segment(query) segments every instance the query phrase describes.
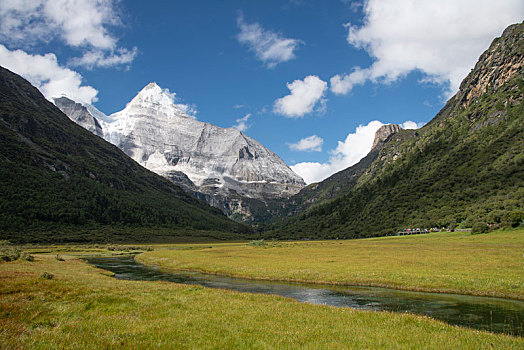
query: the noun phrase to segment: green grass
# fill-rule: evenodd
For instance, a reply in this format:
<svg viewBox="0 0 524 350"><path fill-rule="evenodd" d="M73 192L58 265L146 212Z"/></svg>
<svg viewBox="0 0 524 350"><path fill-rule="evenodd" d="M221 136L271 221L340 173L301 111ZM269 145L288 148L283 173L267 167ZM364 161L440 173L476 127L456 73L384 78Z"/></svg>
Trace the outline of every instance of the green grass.
<svg viewBox="0 0 524 350"><path fill-rule="evenodd" d="M267 242L261 247L246 244L213 244L211 249L208 244L197 250L160 250L146 253L136 257L141 262L179 270L190 270L248 278L333 284L347 284L381 286L420 291L442 292L524 299L524 228L477 235L462 232L409 236L338 241L284 242L273 244Z"/></svg>
<svg viewBox="0 0 524 350"><path fill-rule="evenodd" d="M384 312L370 312L301 303L283 297L242 293L162 282L121 281L109 277L107 273L64 255L65 261L57 261L54 255L36 255L36 262L19 261L0 264L0 349L48 349L167 348L194 349L207 348L224 349L228 348L271 349L278 348L339 349L356 348L405 348L472 349L491 348L523 349L524 339L455 327L425 317ZM52 279L42 278L44 272L53 275Z"/></svg>

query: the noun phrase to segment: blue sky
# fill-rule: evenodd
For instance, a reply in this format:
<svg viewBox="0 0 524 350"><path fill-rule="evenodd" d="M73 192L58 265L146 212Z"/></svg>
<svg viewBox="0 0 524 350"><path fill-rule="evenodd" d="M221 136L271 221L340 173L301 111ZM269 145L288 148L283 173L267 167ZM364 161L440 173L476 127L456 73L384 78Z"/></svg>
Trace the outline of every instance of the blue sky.
<svg viewBox="0 0 524 350"><path fill-rule="evenodd" d="M83 98L108 115L120 110L148 83L153 81L175 93L177 102L195 108L197 119L223 127L237 126L280 156L309 182L317 181L354 163L369 151L374 132L383 123L408 123L412 127L419 126L431 119L458 88L459 83L489 44L508 25L524 19L524 3L519 0L444 0L436 2L427 0L309 1L171 1L7 0L0 3L0 64L26 77L48 97L63 93Z"/></svg>

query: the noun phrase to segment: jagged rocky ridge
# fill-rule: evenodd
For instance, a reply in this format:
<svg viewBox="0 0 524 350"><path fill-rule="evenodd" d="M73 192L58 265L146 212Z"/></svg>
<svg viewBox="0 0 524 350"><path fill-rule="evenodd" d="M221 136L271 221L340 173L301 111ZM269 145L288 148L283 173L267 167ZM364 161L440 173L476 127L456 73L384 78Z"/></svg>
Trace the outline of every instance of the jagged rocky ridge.
<svg viewBox="0 0 524 350"><path fill-rule="evenodd" d="M274 215L291 218L268 225L267 237L290 238L338 238L361 237L388 234L405 227L461 226L485 225L489 222L498 225L514 225L524 220L524 111L522 103L524 91L524 23L509 26L500 38L495 39L488 49L483 53L475 67L463 81L459 91L429 123L417 130L400 130L378 142L368 155L357 164L334 175L320 183L307 186L278 209Z"/></svg>
<svg viewBox="0 0 524 350"><path fill-rule="evenodd" d="M180 185L188 192L223 210L227 215L247 220L253 217L252 211L265 206L268 201L280 198L286 198L296 193L305 186L302 179L289 168L277 155L243 133L233 128L222 128L199 121L180 110L166 93L155 83L150 83L121 111L99 120L104 138L118 147L140 164ZM72 119L84 126L92 126L82 121L86 119L98 121L92 114L91 118L83 117L88 108L71 100L64 104L65 98L55 99L55 104Z"/></svg>

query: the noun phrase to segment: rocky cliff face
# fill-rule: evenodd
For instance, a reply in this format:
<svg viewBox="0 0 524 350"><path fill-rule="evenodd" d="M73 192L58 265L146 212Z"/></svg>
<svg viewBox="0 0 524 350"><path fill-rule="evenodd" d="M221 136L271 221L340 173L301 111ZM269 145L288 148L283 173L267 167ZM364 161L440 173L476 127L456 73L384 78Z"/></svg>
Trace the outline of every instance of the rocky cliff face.
<svg viewBox="0 0 524 350"><path fill-rule="evenodd" d="M56 106L65 114L72 120L89 131L98 136L103 137L103 131L101 126L97 119L91 114L86 107L81 104L74 101L66 97L61 97L59 98L54 98L53 101Z"/></svg>
<svg viewBox="0 0 524 350"><path fill-rule="evenodd" d="M374 149L379 143L384 142L393 134L398 132L402 130L401 126L397 124L388 124L380 127L375 134L374 143L373 141L372 149Z"/></svg>
<svg viewBox="0 0 524 350"><path fill-rule="evenodd" d="M171 98L154 82L144 88L123 110L100 120L104 138L118 147L140 164L180 185L189 192L213 205L222 209L229 215L249 219L252 205L259 206L272 199L285 198L297 193L306 184L277 155L243 133L233 128L222 128L196 120L176 107ZM64 112L69 115L76 115L85 110L76 105L77 108L64 108Z"/></svg>
<svg viewBox="0 0 524 350"><path fill-rule="evenodd" d="M455 97L458 104L464 108L466 108L483 94L495 91L501 87L511 79L523 71L524 44L522 44L524 24L521 23L507 28L500 38L496 38L485 52L481 56L471 73L462 81L459 91Z"/></svg>

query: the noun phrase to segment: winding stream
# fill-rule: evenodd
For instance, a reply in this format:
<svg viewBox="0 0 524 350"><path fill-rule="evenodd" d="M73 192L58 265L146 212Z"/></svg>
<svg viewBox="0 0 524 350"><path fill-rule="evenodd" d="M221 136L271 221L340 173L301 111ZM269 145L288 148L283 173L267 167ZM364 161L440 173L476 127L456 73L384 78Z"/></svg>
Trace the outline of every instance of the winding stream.
<svg viewBox="0 0 524 350"><path fill-rule="evenodd" d="M329 286L295 283L256 281L239 278L233 278L193 272L167 272L154 267L143 265L135 261L133 255L114 257L91 257L85 258L91 265L113 272L117 279L156 281L165 281L245 292L280 295L302 302L377 311L381 310L416 314L428 316L451 324L520 336L524 336L524 302L505 299L448 294L404 291L385 288L346 286Z"/></svg>

